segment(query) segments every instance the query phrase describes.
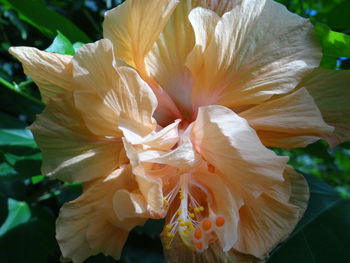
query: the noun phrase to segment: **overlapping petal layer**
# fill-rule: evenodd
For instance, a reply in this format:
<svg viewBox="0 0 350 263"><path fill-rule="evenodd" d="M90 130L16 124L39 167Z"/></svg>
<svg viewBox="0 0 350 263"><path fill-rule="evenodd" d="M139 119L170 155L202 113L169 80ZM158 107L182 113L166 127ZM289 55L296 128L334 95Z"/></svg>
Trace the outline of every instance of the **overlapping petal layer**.
<svg viewBox="0 0 350 263"><path fill-rule="evenodd" d="M250 126L256 130L264 145L274 147L285 148L304 147L320 138L333 132L334 128L325 123L321 113L309 93L304 89L298 89L298 90L286 95L277 98L273 98L261 104L240 113L239 115L247 120Z"/></svg>
<svg viewBox="0 0 350 263"><path fill-rule="evenodd" d="M122 136L121 132L118 128L118 122L121 115L123 119L133 119L137 129L145 135L154 129L156 124L152 117L154 111L157 105L156 99L152 91L144 81L139 77L134 69L127 67L120 61L115 59L113 53L113 46L109 40L105 39L96 42L92 44L88 44L81 48L73 58L73 74L76 87L74 95L77 108L82 112L84 112L83 117L87 125L91 131L98 135L111 136Z"/></svg>
<svg viewBox="0 0 350 263"><path fill-rule="evenodd" d="M121 252L130 230L136 226L144 224L149 216L146 209L139 210L144 205L145 201L140 194L137 193L137 184L131 172L130 166L127 165L120 168L104 178L89 183L84 192L79 198L64 205L61 210L57 223L57 232L56 236L64 258L72 260L75 262L82 262L90 256L101 252L106 255L112 256L116 259L120 258ZM133 198L131 202L125 202L125 199L121 198L122 193L126 193L140 198ZM128 214L124 214L125 211L129 211Z"/></svg>
<svg viewBox="0 0 350 263"><path fill-rule="evenodd" d="M228 107L235 108L243 105L258 104L268 99L274 94L283 94L291 91L305 74L313 68L318 66L321 56L320 48L314 36L311 24L306 20L287 11L285 7L273 1L260 1L243 0L241 3L218 19L216 13L198 8L192 10L189 18L194 29L196 37L196 46L188 58L187 65L195 77L193 92L193 104L194 108L202 105L221 104Z"/></svg>
<svg viewBox="0 0 350 263"><path fill-rule="evenodd" d="M9 52L21 61L25 73L31 77L39 87L42 99L46 104L50 98L67 91L72 90L72 67L71 62L72 56L67 55L63 55L37 50L39 49L28 47L10 47Z"/></svg>
<svg viewBox="0 0 350 263"><path fill-rule="evenodd" d="M228 180L256 196L264 192L266 188L283 181L283 172L288 158L275 155L273 152L265 148L261 143L255 131L250 127L245 119L241 118L231 110L222 106L207 106L199 109L198 116L193 128L193 140L197 150L203 157L207 161L222 173Z"/></svg>
<svg viewBox="0 0 350 263"><path fill-rule="evenodd" d="M100 177L104 177L114 170L118 166L119 154L123 147L122 141L118 138L112 137L109 138L97 136L90 131L85 124L81 113L76 108L74 101L73 94L70 92L53 98L49 101L45 110L30 127L36 141L42 151L43 159L42 170L43 174L71 182L77 182L88 181Z"/></svg>
<svg viewBox="0 0 350 263"><path fill-rule="evenodd" d="M350 70L344 70L338 71L319 68L308 75L299 83L298 87L305 87L314 99L321 112L324 119L328 124L334 126L335 130L333 134L325 136L332 147L334 147L350 138L350 89Z"/></svg>

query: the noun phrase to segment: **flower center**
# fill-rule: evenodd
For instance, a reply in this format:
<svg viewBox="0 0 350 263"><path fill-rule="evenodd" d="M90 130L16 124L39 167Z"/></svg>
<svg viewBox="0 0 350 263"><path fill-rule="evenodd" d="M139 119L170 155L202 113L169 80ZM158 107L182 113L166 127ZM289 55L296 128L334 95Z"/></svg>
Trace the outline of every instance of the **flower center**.
<svg viewBox="0 0 350 263"><path fill-rule="evenodd" d="M225 218L221 216L217 217L212 215L209 206L212 201L211 193L193 179L191 173L185 173L180 175L179 176L179 184L173 189L172 193L165 198L165 203L168 208L170 213L172 216L166 225L163 232L164 238L166 244L165 248L170 250L174 237L178 234L183 244L190 249L198 252L202 252L207 249L209 244L217 240L215 230L224 226L225 222Z"/></svg>

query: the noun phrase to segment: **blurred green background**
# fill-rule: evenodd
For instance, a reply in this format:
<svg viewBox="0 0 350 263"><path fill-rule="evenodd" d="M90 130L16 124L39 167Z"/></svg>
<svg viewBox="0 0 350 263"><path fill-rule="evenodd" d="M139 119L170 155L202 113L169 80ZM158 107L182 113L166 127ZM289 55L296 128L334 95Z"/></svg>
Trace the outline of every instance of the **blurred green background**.
<svg viewBox="0 0 350 263"><path fill-rule="evenodd" d="M59 181L45 178L40 171L41 155L30 134L25 128L34 121L35 117L43 108L37 88L30 78L24 75L20 64L7 51L10 46L31 46L60 53L74 54L75 50L83 43L95 41L102 37L103 12L123 2L115 0L45 0L0 0L0 173L0 263L26 263L59 262L60 254L55 238L54 224L59 210L63 203L73 199L80 194L81 188L79 184L70 185ZM275 250L268 262L279 263L309 263L350 262L350 254L347 250L350 244L350 142L345 143L333 149L329 149L326 142L320 141L304 149L298 149L291 151L276 150L277 154L290 155L290 164L307 176L311 189L311 197L310 206L305 216L291 237ZM340 0L298 0L279 0L291 11L310 18L315 27L324 51L322 66L334 69L350 69L350 1ZM158 235L162 227L162 221L151 220L145 226L132 230L120 262L164 262L161 245ZM115 262L110 258L99 255L86 262Z"/></svg>

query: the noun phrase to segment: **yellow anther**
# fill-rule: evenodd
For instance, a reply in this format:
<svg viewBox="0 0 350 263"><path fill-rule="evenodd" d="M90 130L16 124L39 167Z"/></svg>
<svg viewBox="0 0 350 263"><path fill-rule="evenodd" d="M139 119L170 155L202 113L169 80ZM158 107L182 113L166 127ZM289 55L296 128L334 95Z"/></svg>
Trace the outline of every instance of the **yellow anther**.
<svg viewBox="0 0 350 263"><path fill-rule="evenodd" d="M201 212L204 211L204 207L202 206L200 206L199 209Z"/></svg>
<svg viewBox="0 0 350 263"><path fill-rule="evenodd" d="M168 206L169 205L169 201L165 198L163 200L165 205Z"/></svg>
<svg viewBox="0 0 350 263"><path fill-rule="evenodd" d="M184 197L182 193L180 193L179 197L182 201L184 198Z"/></svg>
<svg viewBox="0 0 350 263"><path fill-rule="evenodd" d="M182 222L184 220L182 218L178 218L177 220L178 222Z"/></svg>
<svg viewBox="0 0 350 263"><path fill-rule="evenodd" d="M173 233L167 233L167 235L166 233L167 237L172 238L175 236Z"/></svg>
<svg viewBox="0 0 350 263"><path fill-rule="evenodd" d="M195 217L194 213L190 213L188 214L190 218L194 218Z"/></svg>
<svg viewBox="0 0 350 263"><path fill-rule="evenodd" d="M181 216L181 210L177 210L176 214L179 216L180 214Z"/></svg>
<svg viewBox="0 0 350 263"><path fill-rule="evenodd" d="M192 222L191 221L187 221L185 222L186 226L191 226L192 224Z"/></svg>
<svg viewBox="0 0 350 263"><path fill-rule="evenodd" d="M195 213L199 213L200 212L200 208L199 207L195 207L194 210Z"/></svg>
<svg viewBox="0 0 350 263"><path fill-rule="evenodd" d="M170 231L172 227L171 224L167 224L165 227L165 231Z"/></svg>

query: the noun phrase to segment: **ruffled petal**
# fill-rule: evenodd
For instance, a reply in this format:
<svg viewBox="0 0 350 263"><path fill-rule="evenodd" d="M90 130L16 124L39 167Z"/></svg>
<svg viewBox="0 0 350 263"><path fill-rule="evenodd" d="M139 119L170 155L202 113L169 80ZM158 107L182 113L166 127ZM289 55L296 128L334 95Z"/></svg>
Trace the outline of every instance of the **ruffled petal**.
<svg viewBox="0 0 350 263"><path fill-rule="evenodd" d="M148 54L146 60L147 71L154 79L170 96L185 117L192 111L192 87L193 83L191 74L187 68L185 68L185 62L187 57L194 45L194 35L193 30L188 20L188 15L193 6L193 1L180 1L170 18L168 22L157 41L153 46L152 50Z"/></svg>
<svg viewBox="0 0 350 263"><path fill-rule="evenodd" d="M240 211L240 232L238 241L234 248L243 253L252 255L259 258L264 259L267 255L275 246L289 235L295 226L299 219L298 208L292 205L286 203L282 203L264 194L256 199L252 199L249 203L243 206Z"/></svg>
<svg viewBox="0 0 350 263"><path fill-rule="evenodd" d="M200 0L196 0L192 2L195 2L197 6L198 5L199 5L205 8L213 10L216 13L220 16L221 16L225 13L232 10L235 6L239 5L242 1L243 0L204 0L206 1Z"/></svg>
<svg viewBox="0 0 350 263"><path fill-rule="evenodd" d="M274 147L285 148L306 147L310 141L310 137L323 137L332 133L334 128L325 123L319 110L310 94L303 88L289 94L276 99L272 99L250 109L242 112L239 115L247 120L250 126L256 130L264 145ZM296 136L299 140L298 144L293 145L296 141ZM276 141L272 140L276 136ZM281 138L286 138L282 142ZM269 132L273 132L270 136ZM267 140L264 139L266 135Z"/></svg>
<svg viewBox="0 0 350 263"><path fill-rule="evenodd" d="M72 84L72 69L71 62L72 56L67 55L63 55L37 50L39 49L28 47L10 47L9 52L17 58L22 63L25 74L29 75L38 86L43 100L46 104L50 98L62 93L73 89Z"/></svg>
<svg viewBox="0 0 350 263"><path fill-rule="evenodd" d="M160 176L155 176L152 163L176 166L177 165L183 167L185 166L194 159L194 152L191 143L184 144L171 151L172 147L178 142L178 132L177 132L179 121L176 121L158 132L154 132L143 138L130 133L125 127L120 128L125 132L124 145L127 155L133 168L133 172L136 176L136 180L139 182L140 190L153 210L158 212L162 211L164 205L163 198L163 185Z"/></svg>
<svg viewBox="0 0 350 263"><path fill-rule="evenodd" d="M123 118L126 121L131 119L135 126L131 128L144 136L150 132L155 128L156 124L152 117L154 111L157 105L157 101L152 91L148 86L138 75L135 70L124 66L122 62L116 60L113 55L113 47L111 41L104 39L94 43L86 45L80 48L73 60L73 69L74 79L78 87L74 94L77 107L84 113L83 117L87 125L91 131L98 135L109 136L121 136L122 134L118 127L119 118Z"/></svg>
<svg viewBox="0 0 350 263"><path fill-rule="evenodd" d="M84 123L81 113L75 107L72 94L68 93L51 99L43 113L38 116L36 121L29 127L33 133L34 137L42 152L43 158L42 170L43 174L71 182L76 181L88 181L108 174L118 166L119 154L123 147L122 141L118 138L113 138L99 137L90 132Z"/></svg>
<svg viewBox="0 0 350 263"><path fill-rule="evenodd" d="M210 195L208 198L209 203L208 204L210 211L210 216L214 218L214 223L216 217L220 216L224 218L225 224L221 227L214 230L224 252L229 251L237 240L238 236L239 210L243 204L243 200L239 190L228 185L222 177L216 174L207 172L207 169L200 168L195 170L195 171L192 175L195 181L199 183L202 186L209 190Z"/></svg>
<svg viewBox="0 0 350 263"><path fill-rule="evenodd" d="M304 213L309 199L309 194L307 182L302 176L295 172L293 168L287 166L284 174L285 180L282 184L276 185L257 198L252 198L245 203L240 212L239 238L235 247L239 252L252 255L263 260L273 248L290 234Z"/></svg>
<svg viewBox="0 0 350 263"><path fill-rule="evenodd" d="M295 171L293 167L289 166L287 166L285 172L285 176L288 180L290 184L291 190L290 197L288 201L299 209L299 218L300 220L304 213L306 211L310 196L310 193L308 184L304 176Z"/></svg>
<svg viewBox="0 0 350 263"><path fill-rule="evenodd" d="M73 72L74 78L77 88L74 94L77 107L82 112L84 112L83 117L87 125L91 131L98 135L107 136L121 136L121 132L117 128L118 119L120 112L120 107L118 98L117 89L120 83L120 77L116 69L117 65L113 55L112 43L108 40L104 39L94 43L83 45L76 54L73 59Z"/></svg>
<svg viewBox="0 0 350 263"><path fill-rule="evenodd" d="M208 16L209 13L199 9L191 10L190 19L196 35L196 46L188 58L187 65L194 76L193 103L195 108L202 105L219 104L233 108L244 105L258 104L268 99L274 94L284 94L290 92L304 75L313 68L318 66L321 56L321 51L313 32L312 26L307 20L287 11L284 6L271 0L264 1L260 0L244 0L230 11L224 14L215 27L213 27L217 15L213 13ZM197 38L198 32L202 32L202 28L213 29L205 34L208 36L202 44L203 38ZM201 20L193 19L204 15Z"/></svg>
<svg viewBox="0 0 350 263"><path fill-rule="evenodd" d="M172 247L168 250L164 250L164 254L168 263L189 263L187 262L195 263L202 263L206 262L215 263L262 263L262 261L254 257L249 255L245 255L238 252L233 249L227 252L223 252L222 248L218 242L211 244L206 250L201 253L196 252L185 247L180 239L179 235L176 235L172 243Z"/></svg>
<svg viewBox="0 0 350 263"><path fill-rule="evenodd" d="M70 259L75 263L81 263L87 258L100 252L113 257L118 260L127 237L130 230L137 225L142 225L146 220L141 213L139 217L130 217L125 220L118 219L114 209L119 209L115 202L120 205L122 210L128 209L125 207L131 204L125 204L116 199L116 192L120 189L124 189L124 191L135 191L137 185L132 176L130 167L126 166L117 170L103 180L93 182L85 189L83 194L77 199L64 205L60 212L57 223L56 236L64 258Z"/></svg>
<svg viewBox="0 0 350 263"><path fill-rule="evenodd" d="M325 137L333 148L340 143L350 139L350 84L350 70L333 70L318 68L304 78L298 86L306 88L310 94L311 94L320 110L325 121L330 125L335 127L334 133Z"/></svg>
<svg viewBox="0 0 350 263"><path fill-rule="evenodd" d="M136 71L130 68L124 67L120 67L118 71L121 77L122 84L119 91L119 97L121 108L121 119L123 119L123 122L128 121L132 122L132 127L129 126L129 130L132 131L140 136L146 136L156 128L157 123L152 117L155 110L157 106L157 99L151 89L141 78Z"/></svg>
<svg viewBox="0 0 350 263"><path fill-rule="evenodd" d="M288 157L279 157L262 145L255 131L248 125L247 121L239 116L229 109L222 106L208 106L199 108L198 115L193 127L192 136L192 140L198 152L212 165L225 176L225 178L233 184L256 196L263 192L265 192L267 188L283 181L283 173Z"/></svg>
<svg viewBox="0 0 350 263"><path fill-rule="evenodd" d="M225 0L221 1L205 0L186 0L179 3L170 17L164 29L161 33L156 43L146 57L146 65L148 74L166 91L174 102L184 118L190 118L192 115L192 96L193 78L191 73L185 65L188 56L192 50L195 44L194 37L194 33L188 17L189 14L192 9L199 6L212 10L220 15L232 9L240 1Z"/></svg>
<svg viewBox="0 0 350 263"><path fill-rule="evenodd" d="M110 39L115 47L114 51L116 57L121 59L141 72L141 76L145 73L144 62L145 56L151 49L153 45L158 38L160 33L165 26L173 10L179 2L178 0L165 0L161 1L155 0L150 0L146 1L140 0L129 0L116 8L106 12L105 16L105 20L103 24L103 31L104 37Z"/></svg>
<svg viewBox="0 0 350 263"><path fill-rule="evenodd" d="M148 211L148 205L142 194L138 193L131 193L128 191L124 189L120 189L115 193L113 197L114 203L113 203L117 218L122 221L126 219L137 217L145 217L145 213L146 215Z"/></svg>

